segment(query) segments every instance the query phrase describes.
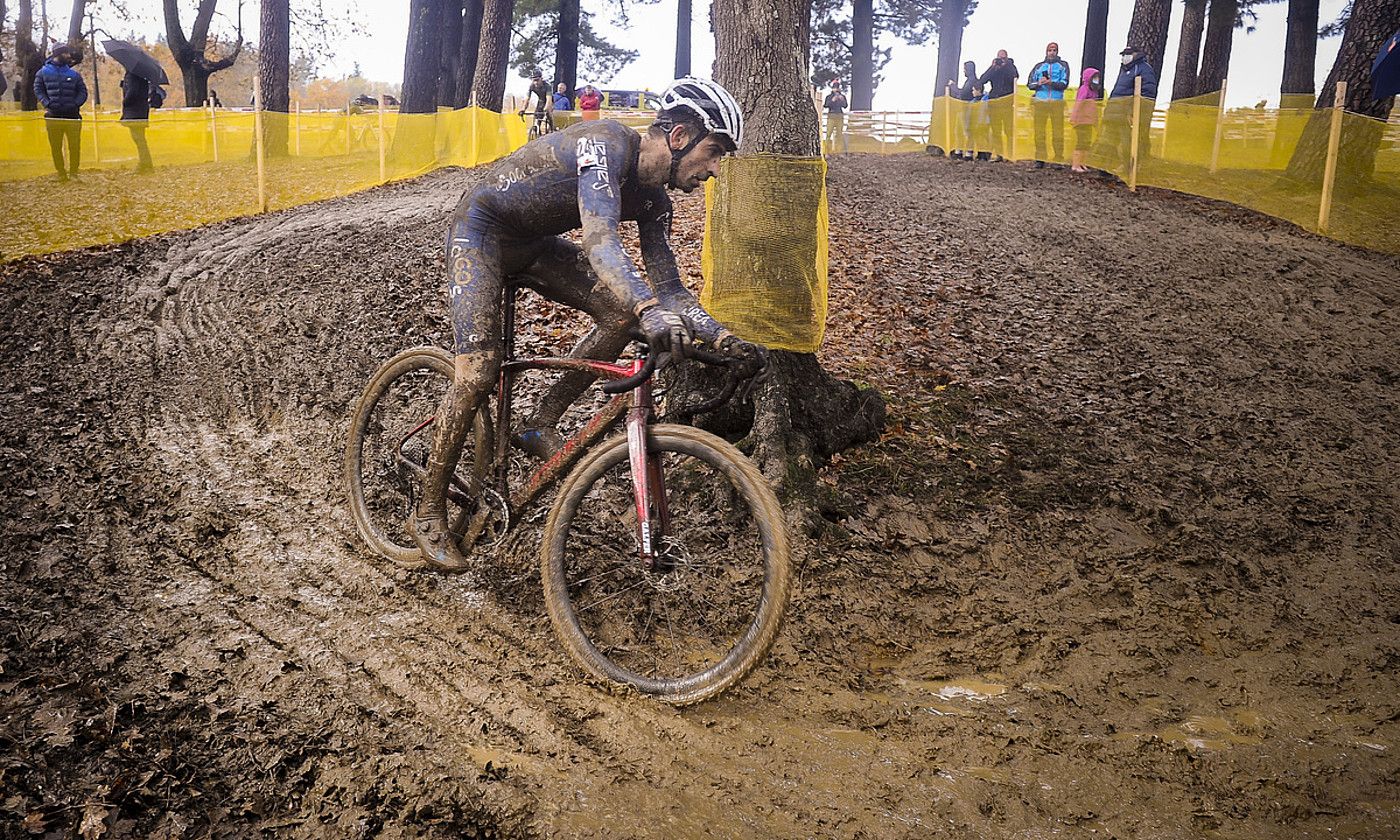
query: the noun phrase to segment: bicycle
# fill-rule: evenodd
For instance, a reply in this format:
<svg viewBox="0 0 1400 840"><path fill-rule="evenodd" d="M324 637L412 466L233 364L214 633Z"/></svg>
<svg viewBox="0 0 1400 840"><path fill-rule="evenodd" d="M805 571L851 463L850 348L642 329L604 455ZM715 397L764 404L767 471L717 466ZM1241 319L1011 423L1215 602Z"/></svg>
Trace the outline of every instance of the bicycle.
<svg viewBox="0 0 1400 840"><path fill-rule="evenodd" d="M533 504L563 478L544 525L539 558L545 605L553 628L571 658L594 678L624 684L678 706L701 701L724 691L751 671L774 644L790 597L791 571L785 520L775 495L757 468L731 443L698 428L656 421L651 377L658 364L654 353L621 364L573 358L515 358L515 288L503 298L504 358L495 393L482 400L448 490L450 529L466 556L489 553L525 516ZM453 373L450 355L438 348L415 348L397 354L376 371L356 405L348 437L345 465L351 511L360 535L378 553L407 569L426 567L406 527L425 473L433 417ZM600 389L611 397L554 456L521 476L510 460L514 380L526 370L587 371L607 380ZM711 410L734 395L739 376L733 360L699 351L700 361L731 366L723 388L714 398L680 412L688 417ZM625 431L604 438L624 416Z"/></svg>
<svg viewBox="0 0 1400 840"><path fill-rule="evenodd" d="M535 111L533 121L527 133L527 140L531 141L554 131L554 127L552 122L552 118L546 111ZM518 115L523 119L526 112L522 110Z"/></svg>

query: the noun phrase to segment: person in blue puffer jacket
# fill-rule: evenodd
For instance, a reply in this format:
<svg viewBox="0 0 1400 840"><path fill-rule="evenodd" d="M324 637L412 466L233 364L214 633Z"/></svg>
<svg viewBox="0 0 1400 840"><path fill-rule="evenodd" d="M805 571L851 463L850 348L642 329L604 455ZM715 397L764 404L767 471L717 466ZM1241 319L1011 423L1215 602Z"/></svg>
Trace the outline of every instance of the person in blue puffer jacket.
<svg viewBox="0 0 1400 840"><path fill-rule="evenodd" d="M66 45L58 45L53 51L43 67L36 73L33 86L36 97L45 110L45 122L55 168L61 181L78 175L81 153L81 107L87 101L88 93L85 83L80 74L70 66L72 62L72 50ZM63 149L66 140L68 156L66 169Z"/></svg>
<svg viewBox="0 0 1400 840"><path fill-rule="evenodd" d="M1033 113L1035 132L1035 149L1036 167L1041 168L1048 159L1046 136L1047 122L1053 126L1052 138L1055 161L1064 161L1064 93L1071 79L1069 64L1059 56L1057 42L1050 42L1046 48L1045 59L1032 68L1027 78L1027 85L1033 92Z"/></svg>

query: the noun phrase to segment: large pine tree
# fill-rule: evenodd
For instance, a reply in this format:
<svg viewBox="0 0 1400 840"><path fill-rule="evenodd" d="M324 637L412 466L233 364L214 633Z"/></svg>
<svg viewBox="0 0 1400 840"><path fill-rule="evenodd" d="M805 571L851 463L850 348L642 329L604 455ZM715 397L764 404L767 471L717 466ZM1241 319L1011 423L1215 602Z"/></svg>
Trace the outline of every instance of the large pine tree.
<svg viewBox="0 0 1400 840"><path fill-rule="evenodd" d="M1135 47L1143 52L1154 70L1160 77L1162 73L1172 6L1172 0L1136 0L1127 37L1127 46Z"/></svg>
<svg viewBox="0 0 1400 840"><path fill-rule="evenodd" d="M1207 0L1186 0L1185 3L1172 90L1172 99L1176 100L1193 97L1198 93L1198 74Z"/></svg>
<svg viewBox="0 0 1400 840"><path fill-rule="evenodd" d="M514 0L485 0L483 17L473 90L478 106L500 112L503 105L508 64L512 20L514 9Z"/></svg>
<svg viewBox="0 0 1400 840"><path fill-rule="evenodd" d="M1317 50L1319 15L1319 0L1288 0L1287 27L1285 43L1281 89L1281 106L1286 107L1309 107L1315 92L1316 54Z"/></svg>

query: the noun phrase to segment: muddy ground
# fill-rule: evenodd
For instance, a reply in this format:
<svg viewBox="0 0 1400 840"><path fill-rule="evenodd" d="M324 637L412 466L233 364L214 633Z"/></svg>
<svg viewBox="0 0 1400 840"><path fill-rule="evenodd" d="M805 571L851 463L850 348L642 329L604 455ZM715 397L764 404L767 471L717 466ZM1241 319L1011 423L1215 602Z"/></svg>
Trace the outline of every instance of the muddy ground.
<svg viewBox="0 0 1400 840"><path fill-rule="evenodd" d="M891 402L890 430L879 444L842 456L821 474L832 495L822 533L803 552L792 614L769 661L723 698L681 711L584 681L553 640L540 599L530 524L481 581L402 571L361 549L344 503L338 470L348 410L375 364L407 345L447 342L440 245L446 214L474 173L452 170L332 202L139 242L0 266L0 444L3 589L0 593L0 837L723 837L1236 838L1393 837L1400 833L1400 546L1398 538L1400 259L1355 250L1228 206L1010 165L953 164L935 158L854 156L832 163L832 324L823 357L828 367L881 389ZM693 278L698 275L698 199L682 201L676 240ZM532 342L565 346L573 320L542 309L527 318Z"/></svg>

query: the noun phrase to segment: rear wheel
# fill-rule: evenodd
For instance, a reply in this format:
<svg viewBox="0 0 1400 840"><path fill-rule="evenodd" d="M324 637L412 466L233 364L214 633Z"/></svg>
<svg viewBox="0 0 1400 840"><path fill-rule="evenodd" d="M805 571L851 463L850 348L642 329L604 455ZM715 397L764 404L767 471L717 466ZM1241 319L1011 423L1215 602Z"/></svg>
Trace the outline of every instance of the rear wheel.
<svg viewBox="0 0 1400 840"><path fill-rule="evenodd" d="M626 435L613 437L589 454L565 479L546 523L541 556L545 600L552 623L571 656L595 677L635 686L640 691L677 704L694 703L721 692L748 673L767 653L776 638L790 595L790 558L782 511L770 487L750 461L725 440L692 427L661 424L649 428L649 453L660 462L670 523L660 538L664 559L650 570L640 561L636 511ZM660 500L653 497L649 505L654 512Z"/></svg>
<svg viewBox="0 0 1400 840"><path fill-rule="evenodd" d="M454 376L451 356L443 349L424 347L403 351L378 368L354 409L347 440L345 471L350 509L360 535L373 550L407 569L428 568L409 532L407 522L418 502L433 432L432 421ZM476 416L453 477L448 502L449 521L458 532L482 499L482 484L489 467L491 440L488 406L485 401Z"/></svg>

